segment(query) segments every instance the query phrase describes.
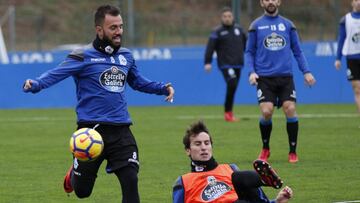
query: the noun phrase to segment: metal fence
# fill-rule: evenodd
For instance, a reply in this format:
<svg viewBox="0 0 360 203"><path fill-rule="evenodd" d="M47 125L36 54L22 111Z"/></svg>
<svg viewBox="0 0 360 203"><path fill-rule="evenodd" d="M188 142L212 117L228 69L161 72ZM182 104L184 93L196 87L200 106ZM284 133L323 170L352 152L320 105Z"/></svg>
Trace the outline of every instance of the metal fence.
<svg viewBox="0 0 360 203"><path fill-rule="evenodd" d="M240 25L247 29L251 21L263 13L258 0L104 0L100 1L90 0L64 0L60 1L50 0L10 0L0 2L0 20L6 44L9 50L42 50L53 49L65 44L85 44L90 42L94 37L93 14L95 9L101 4L113 4L121 7L125 25L124 42L126 47L141 46L150 47L155 46L205 44L212 28L219 24L219 13L222 7L236 5L239 10ZM282 0L282 5L280 9L280 13L294 22L298 29L302 40L308 41L335 40L337 35L338 23L341 17L350 10L351 0Z"/></svg>

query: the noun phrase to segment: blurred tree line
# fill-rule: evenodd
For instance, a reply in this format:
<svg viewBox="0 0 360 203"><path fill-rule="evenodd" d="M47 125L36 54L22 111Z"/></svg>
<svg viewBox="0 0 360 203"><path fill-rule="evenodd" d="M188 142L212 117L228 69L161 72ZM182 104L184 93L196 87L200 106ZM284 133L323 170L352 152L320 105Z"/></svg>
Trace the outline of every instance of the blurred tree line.
<svg viewBox="0 0 360 203"><path fill-rule="evenodd" d="M181 45L204 44L213 28L219 23L220 11L223 6L231 6L234 0L104 0L100 1L92 0L1 0L0 5L0 20L3 33L8 49L17 50L44 50L53 49L64 44L86 44L92 41L95 35L94 30L93 13L100 4L112 4L120 7L125 24L124 43L125 47L143 46L148 47L170 45ZM302 40L335 40L337 35L338 23L341 17L351 9L351 0L283 0L280 9L280 14L292 20L298 28ZM251 21L263 13L258 0L240 0L240 24L247 29ZM9 41L11 37L11 27L5 17L10 5L15 7L15 29L16 37L14 46L9 49ZM133 26L129 33L129 23L133 22Z"/></svg>

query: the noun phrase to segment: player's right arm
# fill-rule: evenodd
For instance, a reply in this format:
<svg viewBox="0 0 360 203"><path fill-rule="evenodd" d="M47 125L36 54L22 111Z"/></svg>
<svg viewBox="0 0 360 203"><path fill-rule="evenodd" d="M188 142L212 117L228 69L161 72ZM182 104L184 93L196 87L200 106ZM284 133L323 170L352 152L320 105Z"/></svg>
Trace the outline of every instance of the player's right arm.
<svg viewBox="0 0 360 203"><path fill-rule="evenodd" d="M337 70L339 70L341 66L342 51L346 36L345 19L345 17L344 17L340 20L339 29L338 43L337 50L336 59L334 65Z"/></svg>
<svg viewBox="0 0 360 203"><path fill-rule="evenodd" d="M47 71L44 73L39 77L35 79L28 79L24 82L23 89L24 92L29 92L36 93L57 83L63 80L68 77L77 73L81 70L84 64L84 59L83 52L75 51L70 54L67 57L64 61L55 68Z"/></svg>
<svg viewBox="0 0 360 203"><path fill-rule="evenodd" d="M249 79L249 83L252 85L257 85L257 81L258 77L259 77L255 71L254 64L255 64L256 44L257 37L256 36L256 31L254 23L252 24L251 24L249 29L248 36L246 43L245 58L245 67L246 67L250 69Z"/></svg>
<svg viewBox="0 0 360 203"><path fill-rule="evenodd" d="M174 187L173 185L173 193L172 200L173 198L173 203L184 203L184 189L181 176L176 180Z"/></svg>
<svg viewBox="0 0 360 203"><path fill-rule="evenodd" d="M213 54L215 50L217 38L218 38L216 31L215 29L211 34L208 40L205 53L204 62L204 70L208 72L210 72L212 68L212 64L211 66Z"/></svg>

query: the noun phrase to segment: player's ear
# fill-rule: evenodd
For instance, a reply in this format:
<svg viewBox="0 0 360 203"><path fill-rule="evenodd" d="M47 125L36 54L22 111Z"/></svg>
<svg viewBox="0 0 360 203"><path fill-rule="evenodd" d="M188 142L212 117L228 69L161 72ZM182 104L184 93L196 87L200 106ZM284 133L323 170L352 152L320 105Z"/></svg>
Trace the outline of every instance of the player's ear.
<svg viewBox="0 0 360 203"><path fill-rule="evenodd" d="M261 6L262 8L263 6L263 0L259 0L259 2Z"/></svg>
<svg viewBox="0 0 360 203"><path fill-rule="evenodd" d="M103 35L103 28L101 26L97 25L96 27L95 25L95 29L98 36L102 39Z"/></svg>
<svg viewBox="0 0 360 203"><path fill-rule="evenodd" d="M189 156L190 156L190 149L188 148L189 149L185 149L185 153Z"/></svg>

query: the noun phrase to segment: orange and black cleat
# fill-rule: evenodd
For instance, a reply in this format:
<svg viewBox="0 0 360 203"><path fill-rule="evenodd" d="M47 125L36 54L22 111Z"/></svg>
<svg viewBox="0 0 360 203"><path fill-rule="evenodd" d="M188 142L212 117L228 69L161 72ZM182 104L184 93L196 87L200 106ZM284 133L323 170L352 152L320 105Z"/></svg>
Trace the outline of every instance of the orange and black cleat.
<svg viewBox="0 0 360 203"><path fill-rule="evenodd" d="M255 160L253 163L254 168L256 171L260 176L262 181L266 186L270 186L276 189L280 189L282 186L283 182L272 167L266 161L260 160Z"/></svg>
<svg viewBox="0 0 360 203"><path fill-rule="evenodd" d="M73 188L71 184L71 174L73 169L73 165L71 165L71 166L67 172L64 178L64 184L63 182L64 190L65 192L69 194L70 193L73 191Z"/></svg>

